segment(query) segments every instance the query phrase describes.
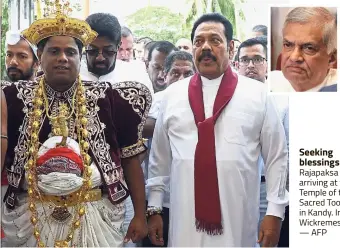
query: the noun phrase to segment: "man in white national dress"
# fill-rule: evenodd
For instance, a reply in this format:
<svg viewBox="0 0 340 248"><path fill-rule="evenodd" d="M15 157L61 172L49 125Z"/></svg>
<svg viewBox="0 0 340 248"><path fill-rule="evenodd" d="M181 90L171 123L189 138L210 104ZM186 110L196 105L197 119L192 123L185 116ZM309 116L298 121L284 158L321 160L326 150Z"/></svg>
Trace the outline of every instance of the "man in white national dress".
<svg viewBox="0 0 340 248"><path fill-rule="evenodd" d="M148 201L149 237L154 244L159 245L163 244L162 221L162 204L164 191L170 182L170 209L171 209L168 246L195 246L254 247L257 242L266 247L272 247L277 244L280 232L280 223L284 216L285 207L288 203L288 193L285 188L287 173L287 147L284 129L274 102L267 95L267 88L262 84L234 73L229 64L229 56L234 47L232 39L233 29L231 23L220 14L212 13L201 16L194 24L191 35L194 60L198 73L170 86L165 94L156 123L149 164L149 172L147 184L149 191ZM258 160L260 153L264 160L267 189L268 209L257 238L257 225L259 214L259 177Z"/></svg>
<svg viewBox="0 0 340 248"><path fill-rule="evenodd" d="M98 35L85 21L69 17L65 7L59 0L55 0L54 4L49 5L51 16L36 21L27 29L22 32L22 36L38 48L38 56L44 75L32 81L1 82L8 108L8 148L6 154L5 165L9 186L4 197L5 206L1 212L1 224L5 237L1 241L2 247L121 247L129 241L138 242L147 235L147 229L145 213L145 193L143 173L138 156L146 151L142 137L142 131L151 103L151 94L147 87L135 81L117 82L111 85L107 82L89 81L82 80L79 76L82 50L94 41ZM125 211L125 199L131 195L135 213L127 231L123 230ZM114 53L113 48L100 52L106 55Z"/></svg>

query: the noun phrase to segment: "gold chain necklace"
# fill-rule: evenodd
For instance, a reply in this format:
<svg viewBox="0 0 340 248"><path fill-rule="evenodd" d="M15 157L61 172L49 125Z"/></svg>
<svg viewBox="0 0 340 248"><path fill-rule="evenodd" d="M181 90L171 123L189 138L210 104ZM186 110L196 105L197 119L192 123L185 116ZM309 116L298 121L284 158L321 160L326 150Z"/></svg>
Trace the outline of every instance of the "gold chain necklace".
<svg viewBox="0 0 340 248"><path fill-rule="evenodd" d="M67 137L69 136L69 132L68 125L67 121L72 117L74 113L76 96L77 90L74 91L71 104L72 104L72 110L70 114L68 115L69 110L66 104L60 104L59 108L59 112L57 116L51 116L49 113L49 107L48 98L46 92L45 85L46 84L42 83L43 89L43 96L45 104L46 114L49 119L50 119L52 126L52 131L54 136L63 136L63 137L62 141L57 145L60 146L66 146ZM40 80L44 80L43 78Z"/></svg>
<svg viewBox="0 0 340 248"><path fill-rule="evenodd" d="M91 188L92 185L91 180L92 171L90 167L90 157L88 154L89 145L86 139L88 135L88 132L86 128L88 120L86 119L87 109L85 103L85 89L81 81L80 77L78 77L78 84L72 100L72 113L67 117L65 106L60 106L59 116L55 117L51 117L48 113L49 108L47 99L44 86L45 82L44 78L41 79L39 85L35 91L32 109L29 115L29 129L31 133L28 143L30 148L27 154L29 158L25 168L27 172L29 203L29 209L32 215L31 220L34 229L33 234L37 241L39 247L45 247L44 243L41 239L40 233L38 227L38 223L39 219L35 203L37 201L42 201L42 197L37 185L37 175L36 164L38 156L39 144L39 131L40 123L43 111L43 104L45 99L45 109L46 113L54 127L55 131L59 128L63 136L63 140L67 140L66 132L62 132L67 126L67 120L71 118L75 108L76 118L77 134L81 155L82 161L84 165L83 178L83 184L78 193L78 202L75 207L76 213L73 217L71 226L66 239L55 241L55 247L68 247L73 238L75 230L80 227L80 222L81 218L85 213L85 207L82 203L83 200L88 200L89 196L88 192ZM62 142L58 145L66 145Z"/></svg>
<svg viewBox="0 0 340 248"><path fill-rule="evenodd" d="M49 110L48 98L46 93L46 89L44 83L42 84L43 86L43 96L45 104L46 114L49 119L54 119L57 117L50 115L48 110ZM72 97L72 111L68 117L66 117L67 120L71 118L74 113L75 106L75 102L77 93L77 90L75 90ZM44 81L44 78L42 78L41 81Z"/></svg>

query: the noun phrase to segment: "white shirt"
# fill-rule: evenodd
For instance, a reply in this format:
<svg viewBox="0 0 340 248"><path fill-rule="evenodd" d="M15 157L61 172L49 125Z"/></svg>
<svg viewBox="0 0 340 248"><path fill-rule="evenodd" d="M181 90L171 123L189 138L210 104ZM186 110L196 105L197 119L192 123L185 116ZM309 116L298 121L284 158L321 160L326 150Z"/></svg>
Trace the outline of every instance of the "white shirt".
<svg viewBox="0 0 340 248"><path fill-rule="evenodd" d="M202 77L203 79L203 88L204 88L203 92L204 102L207 103L211 103L205 105L205 114L206 118L212 116L213 109L213 105L218 88L219 85L223 75L218 78L214 80L211 80L210 83L205 83L207 79ZM166 90L165 88L165 90L155 93L151 108L150 107L149 116L150 118L157 119L158 116L160 111L161 104L165 94ZM168 184L167 186L164 195L163 203L163 207L169 208L170 206L170 189ZM144 164L144 168L148 165Z"/></svg>
<svg viewBox="0 0 340 248"><path fill-rule="evenodd" d="M278 112L284 128L285 130L287 144L288 150L288 154L289 152L289 143L288 145L289 139L289 125L288 116L289 100L289 96L287 95L271 95L268 97L272 97L276 105L277 109ZM260 160L259 162L261 170L261 175L265 176L265 172L264 167L263 160L260 156ZM288 188L288 180L287 182L287 190ZM289 160L288 163L289 165Z"/></svg>
<svg viewBox="0 0 340 248"><path fill-rule="evenodd" d="M296 92L289 81L284 76L282 71L271 71L270 73L269 71L270 90L273 92L284 92L282 93L289 92ZM306 91L304 92L317 92L322 88L326 86L332 85L337 83L337 70L335 69L330 69L329 72L322 83L318 85L313 88Z"/></svg>
<svg viewBox="0 0 340 248"><path fill-rule="evenodd" d="M150 108L148 117L156 120L159 114L160 108L164 95L166 88L165 90L157 92L154 94L152 103L151 108ZM150 138L146 144L147 148L148 146L149 151L146 158L145 159L142 164L142 166L144 174L145 181L147 181L148 177L149 154L151 147L152 138ZM164 195L163 206L164 207L169 208L170 206L170 192L169 185L167 185L166 190ZM148 191L146 188L146 196L148 196Z"/></svg>
<svg viewBox="0 0 340 248"><path fill-rule="evenodd" d="M160 109L161 104L165 93L166 89L162 91L160 91L155 93L153 97L153 101L151 107L149 111L149 113L148 117L150 118L157 119Z"/></svg>
<svg viewBox="0 0 340 248"><path fill-rule="evenodd" d="M219 117L215 125L216 156L220 197L224 231L223 235L211 236L203 232L197 232L195 227L194 170L194 155L197 142L197 129L188 99L188 88L190 77L169 86L166 91L156 123L149 162L149 175L146 187L149 191L148 201L149 206L161 207L166 186L170 183L170 207L169 246L218 246L255 247L257 239L257 227L259 211L259 179L258 159L261 152L264 159L267 182L267 196L268 202L267 215L273 215L283 218L288 199L288 193L285 189L285 184L287 164L287 150L284 130L275 105L271 99L267 97L267 89L263 84L239 75L239 80L233 97ZM213 80L202 78L204 102L206 117L211 116L214 102L221 78Z"/></svg>
<svg viewBox="0 0 340 248"><path fill-rule="evenodd" d="M92 81L104 81L109 82L112 84L117 82L132 81L136 81L143 84L147 86L153 96L154 92L153 87L149 77L146 71L145 66L144 67L139 63L126 62L121 60L116 60L115 69L111 72L107 74L103 75L99 77L96 75L88 71L86 60L83 60L81 64L80 75L83 80Z"/></svg>

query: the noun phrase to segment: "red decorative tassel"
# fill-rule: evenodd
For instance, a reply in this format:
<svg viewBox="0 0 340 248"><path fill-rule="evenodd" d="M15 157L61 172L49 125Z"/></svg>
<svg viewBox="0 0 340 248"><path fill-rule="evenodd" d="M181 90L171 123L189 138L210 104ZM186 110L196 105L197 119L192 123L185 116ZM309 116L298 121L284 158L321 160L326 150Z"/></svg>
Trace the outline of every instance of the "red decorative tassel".
<svg viewBox="0 0 340 248"><path fill-rule="evenodd" d="M205 222L201 220L197 220L197 218L195 222L196 228L196 230L200 232L205 232L209 235L216 236L214 235L219 235L223 234L223 227L221 223L218 223L214 224Z"/></svg>

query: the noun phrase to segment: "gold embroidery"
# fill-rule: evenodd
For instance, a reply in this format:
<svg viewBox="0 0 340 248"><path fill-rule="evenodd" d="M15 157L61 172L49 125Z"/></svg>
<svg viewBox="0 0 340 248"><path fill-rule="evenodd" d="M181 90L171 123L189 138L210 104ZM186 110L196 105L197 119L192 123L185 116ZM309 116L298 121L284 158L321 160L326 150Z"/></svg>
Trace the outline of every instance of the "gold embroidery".
<svg viewBox="0 0 340 248"><path fill-rule="evenodd" d="M69 17L69 8L64 6L59 0L56 0L51 3L47 4L47 10L54 10L47 13L51 16L41 19L37 20L30 25L29 28L24 30L22 34L28 41L37 46L40 41L48 37L57 36L63 35L75 38L82 42L85 47L89 44L96 38L98 34L92 30L89 24L83 20L72 18Z"/></svg>
<svg viewBox="0 0 340 248"><path fill-rule="evenodd" d="M127 100L132 107L134 111L135 112L142 118L143 113L141 112L143 111L145 106L145 102L144 98L139 95L142 92L138 92L138 90L134 88L120 89L116 88L117 91L123 99Z"/></svg>
<svg viewBox="0 0 340 248"><path fill-rule="evenodd" d="M7 87L12 85L12 83L7 81L1 81L1 88L3 89Z"/></svg>
<svg viewBox="0 0 340 248"><path fill-rule="evenodd" d="M127 194L125 191L126 186L121 165L114 164L110 155L110 146L107 142L104 132L106 125L100 121L98 114L99 108L97 103L99 99L105 97L107 89L111 87L108 83L102 82L82 82L86 90L86 107L88 110L86 117L88 120L88 131L89 135L88 141L97 164L102 173L108 187L116 182L119 186L117 193L117 198L112 200L119 202L123 200ZM18 91L17 98L23 101L24 107L23 111L25 114L22 125L20 127L17 145L15 148L15 158L8 175L10 185L18 188L22 177L24 174L24 166L27 162L27 157L26 153L29 149L26 142L29 138L28 131L28 111L32 106L34 96L33 91L39 85L35 82L20 81L16 83L2 83L2 87L8 86L14 84ZM112 85L113 89L135 88L139 93L139 97L144 97L144 106L142 103L143 101L135 100L128 103L135 104L135 108L140 108L139 116L141 117L141 122L138 126L136 143L128 147L122 148L122 158L130 157L145 151L146 149L142 142L142 133L144 124L146 121L151 104L152 99L151 94L147 87L137 82L125 82ZM39 123L39 131L46 117L44 113L43 114ZM55 96L50 96L49 101ZM52 108L52 104L48 107ZM144 109L141 108L143 105Z"/></svg>
<svg viewBox="0 0 340 248"><path fill-rule="evenodd" d="M34 95L34 91L38 84L32 81L19 81L11 84L17 88L18 93L17 95L18 99L21 99L24 105L23 112L25 114L22 125L19 128L19 132L20 134L18 138L17 144L14 149L15 155L13 163L10 170L8 170L8 180L9 184L17 188L19 187L19 184L23 175L24 167L27 162L28 157L26 153L29 149L27 142L29 140L30 136L28 132L29 131L28 120L28 111L32 106ZM42 116L39 122L38 122L40 126L39 131L41 127L43 122L43 118Z"/></svg>
<svg viewBox="0 0 340 248"><path fill-rule="evenodd" d="M124 180L123 171L121 165L117 165L112 159L110 152L110 145L107 143L104 131L106 127L106 125L100 121L98 113L99 109L98 104L98 100L101 98L105 98L107 89L111 86L107 83L103 82L83 82L86 89L86 106L88 110L87 118L89 122L88 128L89 136L88 141L90 145L92 151L97 165L101 171L104 179L108 187L108 191L114 190L114 193L110 194L109 192L109 198L114 202L119 202L125 199L128 195L127 188L126 184ZM120 187L116 186L120 184Z"/></svg>
<svg viewBox="0 0 340 248"><path fill-rule="evenodd" d="M144 145L143 138L141 141L140 139L137 143L127 147L122 148L122 153L121 158L126 158L134 156L143 152L147 150L146 146Z"/></svg>
<svg viewBox="0 0 340 248"><path fill-rule="evenodd" d="M115 83L112 87L117 90L119 94L123 99L127 100L132 107L134 111L141 119L139 126L138 124L137 137L138 137L136 143L127 147L121 148L121 158L126 158L134 156L143 152L146 150L146 146L144 145L144 141L142 136L142 132L151 106L152 98L151 94L148 88L144 85L140 83L132 81L124 81L126 82Z"/></svg>

